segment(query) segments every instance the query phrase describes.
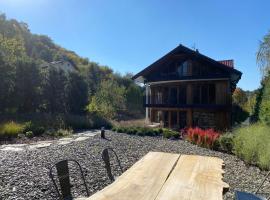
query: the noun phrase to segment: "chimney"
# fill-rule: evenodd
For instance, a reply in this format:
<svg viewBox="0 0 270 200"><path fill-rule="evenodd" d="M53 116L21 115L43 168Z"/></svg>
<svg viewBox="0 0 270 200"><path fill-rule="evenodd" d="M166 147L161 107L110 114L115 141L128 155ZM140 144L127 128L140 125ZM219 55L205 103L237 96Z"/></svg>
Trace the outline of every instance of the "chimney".
<svg viewBox="0 0 270 200"><path fill-rule="evenodd" d="M234 60L232 59L228 60L224 60L218 61L220 63L227 66L227 67L234 68Z"/></svg>

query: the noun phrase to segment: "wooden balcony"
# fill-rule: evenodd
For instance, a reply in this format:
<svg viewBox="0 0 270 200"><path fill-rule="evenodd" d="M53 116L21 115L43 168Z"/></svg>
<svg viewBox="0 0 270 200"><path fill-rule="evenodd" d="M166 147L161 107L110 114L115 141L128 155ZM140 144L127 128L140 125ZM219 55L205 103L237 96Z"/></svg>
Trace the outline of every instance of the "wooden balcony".
<svg viewBox="0 0 270 200"><path fill-rule="evenodd" d="M144 107L153 108L168 108L185 109L201 109L218 110L230 110L231 108L231 106L230 105L226 105L208 104L175 104L165 103L161 104L153 103L144 103Z"/></svg>

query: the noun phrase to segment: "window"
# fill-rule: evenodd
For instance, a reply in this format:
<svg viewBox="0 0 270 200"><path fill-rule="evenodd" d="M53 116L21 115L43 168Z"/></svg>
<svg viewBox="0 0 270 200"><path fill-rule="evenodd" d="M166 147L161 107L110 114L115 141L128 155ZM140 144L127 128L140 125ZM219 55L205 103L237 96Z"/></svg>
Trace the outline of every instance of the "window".
<svg viewBox="0 0 270 200"><path fill-rule="evenodd" d="M187 89L186 85L183 85L179 86L179 104L186 104L187 92L185 91L187 91L186 87Z"/></svg>
<svg viewBox="0 0 270 200"><path fill-rule="evenodd" d="M215 104L216 100L215 101L216 95L215 88L215 84L203 84L199 85L193 85L193 103L196 104Z"/></svg>
<svg viewBox="0 0 270 200"><path fill-rule="evenodd" d="M215 104L216 102L216 91L215 84L210 84L209 87L209 104Z"/></svg>
<svg viewBox="0 0 270 200"><path fill-rule="evenodd" d="M177 104L177 88L171 88L170 91L170 96L169 103L172 104Z"/></svg>
<svg viewBox="0 0 270 200"><path fill-rule="evenodd" d="M201 103L204 104L208 104L208 85L204 84L206 85L202 85L201 88Z"/></svg>
<svg viewBox="0 0 270 200"><path fill-rule="evenodd" d="M164 111L164 126L167 127L169 126L169 117L168 114L169 116L169 111Z"/></svg>
<svg viewBox="0 0 270 200"><path fill-rule="evenodd" d="M178 124L177 126L177 111L171 111L171 124L172 128L177 128Z"/></svg>
<svg viewBox="0 0 270 200"><path fill-rule="evenodd" d="M201 100L200 95L201 97L201 95L200 91L201 93L200 86L198 85L193 85L193 104L200 104Z"/></svg>
<svg viewBox="0 0 270 200"><path fill-rule="evenodd" d="M188 74L188 70L190 66L191 68L191 63L192 65L191 61L187 60L188 61L185 61L179 64L178 68L177 69L178 74L181 78L181 76L187 76Z"/></svg>
<svg viewBox="0 0 270 200"><path fill-rule="evenodd" d="M167 87L165 87L163 91L163 100L164 102L162 103L166 104L169 103L169 93L168 95L169 91L168 93L169 88Z"/></svg>
<svg viewBox="0 0 270 200"><path fill-rule="evenodd" d="M186 119L187 117L187 112L185 111L180 111L179 114L179 124L180 128L185 128L187 124L186 120L187 121Z"/></svg>

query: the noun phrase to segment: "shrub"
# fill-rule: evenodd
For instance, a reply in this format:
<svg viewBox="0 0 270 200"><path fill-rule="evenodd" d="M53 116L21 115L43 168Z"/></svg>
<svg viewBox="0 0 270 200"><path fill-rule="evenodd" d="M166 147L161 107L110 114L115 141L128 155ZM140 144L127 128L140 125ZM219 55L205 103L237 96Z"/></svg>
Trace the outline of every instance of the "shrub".
<svg viewBox="0 0 270 200"><path fill-rule="evenodd" d="M180 134L177 132L169 129L165 129L165 127L162 131L163 137L168 138L175 138L176 139L180 137Z"/></svg>
<svg viewBox="0 0 270 200"><path fill-rule="evenodd" d="M75 130L85 129L96 128L106 127L107 128L111 128L111 123L107 120L99 115L98 115L92 114L94 115L86 115L88 116L80 115L67 115L65 121L66 127L71 127Z"/></svg>
<svg viewBox="0 0 270 200"><path fill-rule="evenodd" d="M21 134L24 130L24 124L20 124L12 121L10 122L5 123L1 125L0 126L0 138L4 138L17 137L20 132Z"/></svg>
<svg viewBox="0 0 270 200"><path fill-rule="evenodd" d="M33 132L31 131L27 131L25 134L26 137L31 138L34 136Z"/></svg>
<svg viewBox="0 0 270 200"><path fill-rule="evenodd" d="M218 141L220 145L219 149L228 153L232 153L233 149L233 145L234 147L233 143L234 135L229 133L224 134L220 135L219 139L216 141Z"/></svg>
<svg viewBox="0 0 270 200"><path fill-rule="evenodd" d="M270 131L269 126L257 123L249 126L239 128L234 131L235 137L233 140L234 142L234 152L237 156L241 158L246 162L252 164L258 165L260 168L265 169L270 169Z"/></svg>
<svg viewBox="0 0 270 200"><path fill-rule="evenodd" d="M131 135L146 136L159 136L163 131L162 129L158 128L139 127L134 127L130 126L132 127L114 127L113 126L112 131L115 131L121 133L126 133Z"/></svg>
<svg viewBox="0 0 270 200"><path fill-rule="evenodd" d="M56 131L54 135L54 136L63 137L68 136L72 134L72 131L67 129L60 129Z"/></svg>
<svg viewBox="0 0 270 200"><path fill-rule="evenodd" d="M125 130L127 134L134 135L137 133L137 129L134 127L129 127L131 128L126 128L126 130Z"/></svg>
<svg viewBox="0 0 270 200"><path fill-rule="evenodd" d="M26 122L24 127L24 131L25 133L30 131L34 134L33 135L37 136L41 135L45 132L45 128L42 126L36 125L38 124L33 123L30 121L28 122Z"/></svg>
<svg viewBox="0 0 270 200"><path fill-rule="evenodd" d="M218 138L219 138L220 134L212 129L208 129L204 130L200 128L196 127L197 128L189 128L187 131L187 136L186 136L188 140L194 144L204 147L213 149L215 143Z"/></svg>

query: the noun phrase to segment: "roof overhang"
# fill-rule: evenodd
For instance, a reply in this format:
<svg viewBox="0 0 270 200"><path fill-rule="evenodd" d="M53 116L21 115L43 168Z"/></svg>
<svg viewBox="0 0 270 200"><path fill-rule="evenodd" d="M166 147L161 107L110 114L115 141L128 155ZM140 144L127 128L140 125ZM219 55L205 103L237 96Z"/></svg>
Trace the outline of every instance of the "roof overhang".
<svg viewBox="0 0 270 200"><path fill-rule="evenodd" d="M146 76L150 73L156 69L166 60L170 57L177 54L182 53L186 54L198 59L212 64L217 67L226 71L230 73L231 80L236 83L240 80L242 74L243 73L233 68L227 66L215 60L204 55L199 53L198 51L194 51L180 44L179 46L178 46L174 49L147 67L132 77L132 79L138 82L143 83L144 83L145 79Z"/></svg>

